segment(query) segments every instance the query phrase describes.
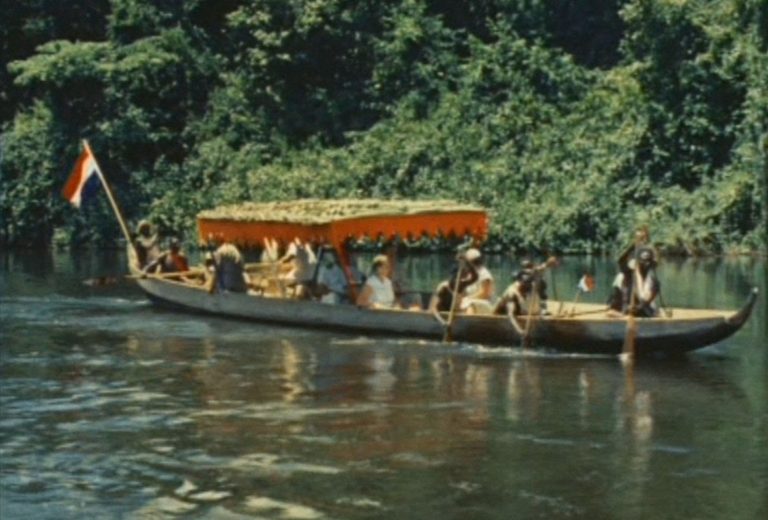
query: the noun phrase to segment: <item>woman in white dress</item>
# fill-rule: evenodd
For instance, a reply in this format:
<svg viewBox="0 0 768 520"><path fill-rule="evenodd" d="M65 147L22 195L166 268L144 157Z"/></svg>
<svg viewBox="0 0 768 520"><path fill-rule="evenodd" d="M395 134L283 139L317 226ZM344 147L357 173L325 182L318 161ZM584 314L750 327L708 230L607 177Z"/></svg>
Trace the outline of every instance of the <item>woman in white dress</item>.
<svg viewBox="0 0 768 520"><path fill-rule="evenodd" d="M360 293L357 298L357 305L366 308L396 308L396 303L395 293L392 282L390 278L391 268L389 261L385 255L378 255L373 260L371 274L366 281Z"/></svg>

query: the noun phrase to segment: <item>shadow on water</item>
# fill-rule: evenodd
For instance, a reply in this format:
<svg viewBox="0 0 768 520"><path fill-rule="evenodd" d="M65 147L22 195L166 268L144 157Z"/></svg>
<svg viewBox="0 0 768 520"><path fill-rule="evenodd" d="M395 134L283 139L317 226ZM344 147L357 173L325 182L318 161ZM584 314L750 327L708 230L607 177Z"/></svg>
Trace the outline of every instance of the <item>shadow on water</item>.
<svg viewBox="0 0 768 520"><path fill-rule="evenodd" d="M466 518L753 518L765 511L768 486L768 398L764 320L755 319L729 342L677 360L641 360L630 373L613 357L562 356L547 352L373 337L264 325L158 310L128 285L95 289L83 286L81 280L118 264L119 260L54 255L47 259L3 258L0 328L0 514L1 518L164 517L181 514L204 518L374 518L448 516ZM677 288L668 298L702 306L739 306L744 288L765 281L764 263L727 262L669 264L664 286ZM573 259L556 273L558 289L574 286L585 264L607 281L613 267L600 259ZM428 289L446 265L444 259L407 260L402 267ZM515 267L502 259L490 260L497 276Z"/></svg>

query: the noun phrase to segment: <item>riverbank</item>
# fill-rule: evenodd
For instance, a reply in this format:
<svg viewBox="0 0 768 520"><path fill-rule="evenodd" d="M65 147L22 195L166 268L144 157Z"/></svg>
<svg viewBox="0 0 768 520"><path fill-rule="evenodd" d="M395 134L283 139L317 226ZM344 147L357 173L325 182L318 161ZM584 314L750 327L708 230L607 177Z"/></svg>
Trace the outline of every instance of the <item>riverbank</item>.
<svg viewBox="0 0 768 520"><path fill-rule="evenodd" d="M592 252L575 250L555 251L538 248L532 251L508 249L499 246L485 245L480 248L486 255L497 255L523 258L527 256L537 257L550 255L575 257L582 256L592 256L604 258L610 258L616 255L615 251L602 250L597 252ZM728 252L712 253L699 252L695 254L686 249L658 247L662 257L673 259L720 259L744 257L750 257L758 259L768 258L768 251L754 251L735 249ZM59 243L52 244L48 247L32 246L2 246L4 250L9 252L52 251L92 252L105 251L123 251L127 245L122 240L115 244L82 244L72 245ZM456 250L456 246L409 246L403 245L400 251L409 254L444 254ZM205 249L195 242L184 241L182 245L188 253L198 254ZM380 251L381 248L374 246L359 245L350 247L350 251L365 253Z"/></svg>

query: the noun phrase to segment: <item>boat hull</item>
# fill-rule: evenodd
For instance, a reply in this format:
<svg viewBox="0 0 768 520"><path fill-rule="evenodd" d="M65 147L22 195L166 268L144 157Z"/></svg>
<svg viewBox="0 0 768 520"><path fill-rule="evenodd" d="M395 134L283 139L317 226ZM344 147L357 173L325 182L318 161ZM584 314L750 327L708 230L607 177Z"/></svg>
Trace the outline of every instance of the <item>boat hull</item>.
<svg viewBox="0 0 768 520"><path fill-rule="evenodd" d="M416 311L363 309L353 305L330 305L313 301L277 298L235 293L209 293L201 287L166 279L148 277L137 279L139 286L153 301L193 311L234 318L316 328L354 331L378 335L392 335L438 339L443 338L444 326L429 313ZM672 318L637 319L636 351L638 355L667 354L680 354L721 341L736 332L748 318L757 296L755 289L745 306L736 312L675 309ZM580 304L572 315L534 318L529 328L530 341L534 346L568 352L594 354L621 354L626 329L626 317L612 318L607 316L601 305ZM453 339L457 341L507 346L519 346L522 339L507 317L460 314L456 316L452 331ZM525 328L525 318L521 318L521 323Z"/></svg>

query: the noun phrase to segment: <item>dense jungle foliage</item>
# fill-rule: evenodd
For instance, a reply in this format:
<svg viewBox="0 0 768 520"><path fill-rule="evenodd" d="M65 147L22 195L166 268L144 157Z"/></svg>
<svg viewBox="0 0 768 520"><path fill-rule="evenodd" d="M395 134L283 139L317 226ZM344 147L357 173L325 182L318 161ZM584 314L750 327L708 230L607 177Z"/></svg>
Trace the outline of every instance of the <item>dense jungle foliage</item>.
<svg viewBox="0 0 768 520"><path fill-rule="evenodd" d="M57 195L78 155L81 138L88 138L132 223L147 215L164 229L194 237L194 216L199 210L234 201L349 196L449 198L482 204L492 211L492 243L501 246L584 252L609 249L625 239L636 224L649 224L654 239L672 249L694 253L766 250L768 155L768 2L762 0L71 0L0 0L0 108L1 136L0 239L5 245L46 245L52 242L109 243L121 235L104 196L76 211Z"/></svg>

